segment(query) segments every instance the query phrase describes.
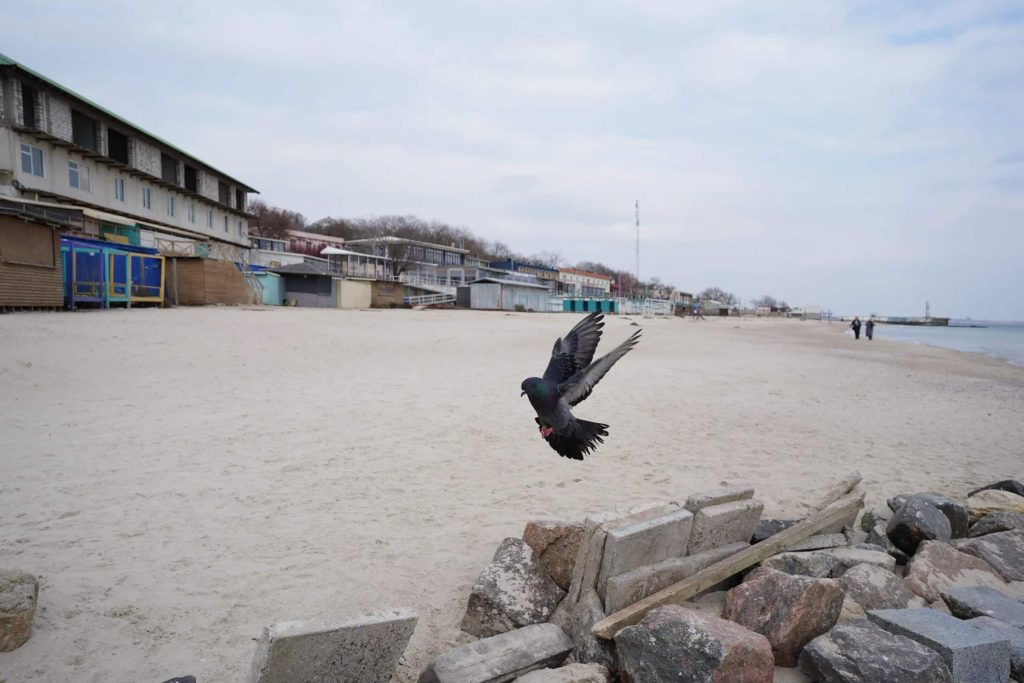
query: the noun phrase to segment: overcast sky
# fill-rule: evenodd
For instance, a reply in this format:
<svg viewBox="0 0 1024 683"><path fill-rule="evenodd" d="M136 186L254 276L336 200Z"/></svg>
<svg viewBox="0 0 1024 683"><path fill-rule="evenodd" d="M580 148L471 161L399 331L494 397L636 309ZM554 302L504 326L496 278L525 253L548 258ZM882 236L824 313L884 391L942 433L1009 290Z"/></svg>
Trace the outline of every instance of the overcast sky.
<svg viewBox="0 0 1024 683"><path fill-rule="evenodd" d="M935 315L1024 320L1024 8L1019 1L837 3L823 0L681 2L471 2L280 2L69 2L8 0L0 5L1 51L261 190L263 200L317 218L409 214L463 226L524 253L557 249L569 261L598 260L619 268L634 269L634 200L641 205L641 277L656 275L690 292L716 285L749 299L765 294L848 313L921 314L928 299Z"/></svg>

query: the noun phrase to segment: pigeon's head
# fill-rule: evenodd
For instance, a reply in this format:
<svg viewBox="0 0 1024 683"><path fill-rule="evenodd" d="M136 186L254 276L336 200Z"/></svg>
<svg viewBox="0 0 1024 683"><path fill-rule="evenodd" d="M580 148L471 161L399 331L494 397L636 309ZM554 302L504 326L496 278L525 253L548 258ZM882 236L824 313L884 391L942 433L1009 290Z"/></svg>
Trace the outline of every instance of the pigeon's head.
<svg viewBox="0 0 1024 683"><path fill-rule="evenodd" d="M522 392L521 396L525 395L532 399L540 399L546 397L549 391L549 388L542 378L532 377L523 381L521 385Z"/></svg>

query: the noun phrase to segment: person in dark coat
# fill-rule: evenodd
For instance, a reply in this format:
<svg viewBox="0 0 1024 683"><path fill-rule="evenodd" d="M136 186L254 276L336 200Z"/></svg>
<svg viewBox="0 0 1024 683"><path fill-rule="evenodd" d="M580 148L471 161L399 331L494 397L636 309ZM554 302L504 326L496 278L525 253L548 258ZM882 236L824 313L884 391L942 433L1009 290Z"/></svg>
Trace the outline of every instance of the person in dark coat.
<svg viewBox="0 0 1024 683"><path fill-rule="evenodd" d="M855 317L850 326L854 333L855 339L859 339L861 328L861 322L858 317Z"/></svg>
<svg viewBox="0 0 1024 683"><path fill-rule="evenodd" d="M873 319L869 319L865 325L865 333L868 340L873 340L873 333L875 324Z"/></svg>

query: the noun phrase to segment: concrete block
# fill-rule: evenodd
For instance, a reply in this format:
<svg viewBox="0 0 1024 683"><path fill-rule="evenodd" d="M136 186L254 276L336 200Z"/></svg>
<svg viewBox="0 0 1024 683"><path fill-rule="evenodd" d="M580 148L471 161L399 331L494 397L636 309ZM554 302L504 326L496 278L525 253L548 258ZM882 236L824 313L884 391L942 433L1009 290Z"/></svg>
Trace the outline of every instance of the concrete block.
<svg viewBox="0 0 1024 683"><path fill-rule="evenodd" d="M694 515L687 552L689 556L738 542L748 542L752 537L763 510L763 502L752 500L742 500L702 508Z"/></svg>
<svg viewBox="0 0 1024 683"><path fill-rule="evenodd" d="M743 486L733 486L696 493L688 497L684 505L685 509L695 513L705 507L743 500L750 500L754 494L754 488Z"/></svg>
<svg viewBox="0 0 1024 683"><path fill-rule="evenodd" d="M1024 605L1015 599L997 590L987 587L957 587L943 593L942 596L954 616L963 619L985 616L991 617L1020 629L1024 629Z"/></svg>
<svg viewBox="0 0 1024 683"><path fill-rule="evenodd" d="M505 683L531 671L560 664L574 647L572 641L561 628L552 624L536 624L464 645L456 648L438 657L432 665L419 676L418 683Z"/></svg>
<svg viewBox="0 0 1024 683"><path fill-rule="evenodd" d="M846 536L842 533L835 533L831 534L823 534L812 536L791 545L785 549L789 552L808 551L834 548L847 546L849 542Z"/></svg>
<svg viewBox="0 0 1024 683"><path fill-rule="evenodd" d="M686 510L678 510L666 515L607 530L603 557L597 581L598 594L603 598L608 578L619 575L634 569L686 554L694 514Z"/></svg>
<svg viewBox="0 0 1024 683"><path fill-rule="evenodd" d="M1005 683L1010 676L1010 649L1008 639L970 623L931 609L920 608L914 609L880 610L868 611L868 618L882 628L892 633L908 637L938 652L952 673L954 683Z"/></svg>
<svg viewBox="0 0 1024 683"><path fill-rule="evenodd" d="M248 683L293 683L297 681L335 681L341 683L386 683L391 680L396 666L414 630L417 620L416 613L408 608L376 612L348 619L330 619L276 623L266 628L258 643Z"/></svg>
<svg viewBox="0 0 1024 683"><path fill-rule="evenodd" d="M882 551L848 547L841 547L828 550L819 551L838 560L831 573L831 577L839 577L847 570L859 564L871 564L893 572L896 563L895 559L887 553Z"/></svg>
<svg viewBox="0 0 1024 683"><path fill-rule="evenodd" d="M611 675L607 668L599 664L586 664L574 663L555 669L546 669L534 671L516 679L516 683L610 683Z"/></svg>
<svg viewBox="0 0 1024 683"><path fill-rule="evenodd" d="M658 563L638 568L626 573L609 578L606 588L605 599L605 609L610 614L635 603L644 598L692 575L715 563L732 555L749 546L747 543L735 543L691 556L671 558Z"/></svg>
<svg viewBox="0 0 1024 683"><path fill-rule="evenodd" d="M1024 681L1024 630L1020 629L988 616L972 618L967 622L991 631L1008 639L1010 645L1011 673L1012 678L1018 681Z"/></svg>

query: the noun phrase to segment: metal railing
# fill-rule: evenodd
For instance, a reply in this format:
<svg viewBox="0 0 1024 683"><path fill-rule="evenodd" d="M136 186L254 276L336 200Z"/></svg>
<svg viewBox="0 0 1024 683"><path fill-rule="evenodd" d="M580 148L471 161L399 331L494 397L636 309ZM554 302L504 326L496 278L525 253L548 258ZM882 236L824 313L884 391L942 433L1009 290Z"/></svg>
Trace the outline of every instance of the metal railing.
<svg viewBox="0 0 1024 683"><path fill-rule="evenodd" d="M432 295L409 296L403 298L403 303L411 305L434 305L451 303L455 303L455 296L446 294L430 294Z"/></svg>

